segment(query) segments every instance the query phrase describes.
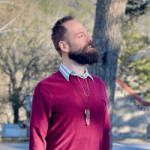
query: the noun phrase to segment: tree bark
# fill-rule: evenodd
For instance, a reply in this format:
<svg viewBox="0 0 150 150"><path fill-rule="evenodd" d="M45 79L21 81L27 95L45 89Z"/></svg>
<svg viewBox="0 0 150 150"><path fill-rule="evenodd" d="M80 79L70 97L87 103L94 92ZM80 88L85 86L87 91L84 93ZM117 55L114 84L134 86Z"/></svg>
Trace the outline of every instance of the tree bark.
<svg viewBox="0 0 150 150"><path fill-rule="evenodd" d="M17 106L13 104L12 107L13 105L14 117L14 124L17 124L18 123L19 115L19 107L17 107Z"/></svg>
<svg viewBox="0 0 150 150"><path fill-rule="evenodd" d="M110 121L112 119L113 113L114 94L115 88L115 83L117 67L117 62L120 49L120 46L122 38L122 33L123 19L125 12L126 4L127 0L98 0L97 3L96 13L94 29L93 36L93 40L98 51L100 56L100 59L98 63L91 66L89 66L89 72L101 78L105 83L107 91L108 101L108 105L110 117Z"/></svg>

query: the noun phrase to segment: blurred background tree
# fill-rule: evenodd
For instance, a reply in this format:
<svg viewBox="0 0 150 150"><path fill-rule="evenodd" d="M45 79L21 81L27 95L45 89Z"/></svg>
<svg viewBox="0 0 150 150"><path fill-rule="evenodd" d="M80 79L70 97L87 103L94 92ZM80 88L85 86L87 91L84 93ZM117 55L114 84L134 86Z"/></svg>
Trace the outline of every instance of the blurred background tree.
<svg viewBox="0 0 150 150"><path fill-rule="evenodd" d="M126 7L126 11L125 12L128 17L128 20L133 21L137 20L139 17L145 14L150 11L150 0L128 0Z"/></svg>
<svg viewBox="0 0 150 150"><path fill-rule="evenodd" d="M18 123L19 114L18 111L20 107L25 106L25 99L27 95L32 95L35 86L37 82L43 78L48 76L50 72L54 72L58 67L59 62L60 62L59 58L52 54L50 50L52 48L52 44L49 44L50 40L50 30L48 22L44 19L44 15L41 15L40 12L36 12L37 5L27 1L17 1L19 2L14 1L14 3L4 3L2 9L0 24L1 28L0 29L0 66L1 74L5 74L6 79L7 77L8 83L7 81L8 88L6 88L8 92L7 94L7 98L6 102L11 102L14 114L14 123ZM1 99L5 99L2 96Z"/></svg>
<svg viewBox="0 0 150 150"><path fill-rule="evenodd" d="M128 21L130 22L127 22L124 28L123 40L121 50L119 57L118 66L118 76L140 95L144 95L145 99L148 101L150 101L149 93L150 87L150 54L150 42L149 37L142 35L140 31L134 22Z"/></svg>

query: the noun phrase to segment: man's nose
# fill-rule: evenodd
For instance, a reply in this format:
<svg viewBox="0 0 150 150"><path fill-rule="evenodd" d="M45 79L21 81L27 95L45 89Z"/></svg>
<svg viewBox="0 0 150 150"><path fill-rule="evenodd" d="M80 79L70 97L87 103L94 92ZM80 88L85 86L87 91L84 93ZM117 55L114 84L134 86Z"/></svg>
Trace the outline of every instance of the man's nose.
<svg viewBox="0 0 150 150"><path fill-rule="evenodd" d="M87 42L88 43L94 40L93 39L90 35L87 35L86 43Z"/></svg>

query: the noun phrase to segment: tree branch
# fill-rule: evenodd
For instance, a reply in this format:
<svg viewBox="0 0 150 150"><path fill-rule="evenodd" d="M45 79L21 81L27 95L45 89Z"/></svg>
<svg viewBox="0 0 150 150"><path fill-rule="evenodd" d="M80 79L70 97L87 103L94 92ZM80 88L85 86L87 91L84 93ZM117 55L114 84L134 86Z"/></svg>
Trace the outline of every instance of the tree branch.
<svg viewBox="0 0 150 150"><path fill-rule="evenodd" d="M20 15L19 13L17 16L8 23L6 24L1 28L0 27L0 32L3 30L15 21Z"/></svg>
<svg viewBox="0 0 150 150"><path fill-rule="evenodd" d="M15 21L21 14L23 12L26 5L25 4L21 12L13 19L8 23L6 24L1 28L0 27L0 32L3 30Z"/></svg>
<svg viewBox="0 0 150 150"><path fill-rule="evenodd" d="M1 33L5 33L15 31L13 32L17 32L20 31L18 32L25 30L25 28L21 29L14 28L12 29L1 31L0 32Z"/></svg>
<svg viewBox="0 0 150 150"><path fill-rule="evenodd" d="M0 4L8 4L13 5L17 2L12 2L14 3L7 1L1 1Z"/></svg>
<svg viewBox="0 0 150 150"><path fill-rule="evenodd" d="M22 85L26 77L29 73L30 69L30 65L35 61L38 61L39 59L39 57L36 57L32 59L27 65L23 76L19 87L22 87Z"/></svg>

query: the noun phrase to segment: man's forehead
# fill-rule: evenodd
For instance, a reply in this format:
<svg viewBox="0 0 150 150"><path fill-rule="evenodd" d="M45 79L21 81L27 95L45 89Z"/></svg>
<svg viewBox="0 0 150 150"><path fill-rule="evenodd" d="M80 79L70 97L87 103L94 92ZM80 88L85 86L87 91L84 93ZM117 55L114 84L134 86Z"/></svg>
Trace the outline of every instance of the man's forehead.
<svg viewBox="0 0 150 150"><path fill-rule="evenodd" d="M72 31L76 33L79 32L83 32L81 31L86 30L83 25L79 22L75 20L70 20L72 21L68 21L63 24L65 26L69 33L73 32Z"/></svg>

